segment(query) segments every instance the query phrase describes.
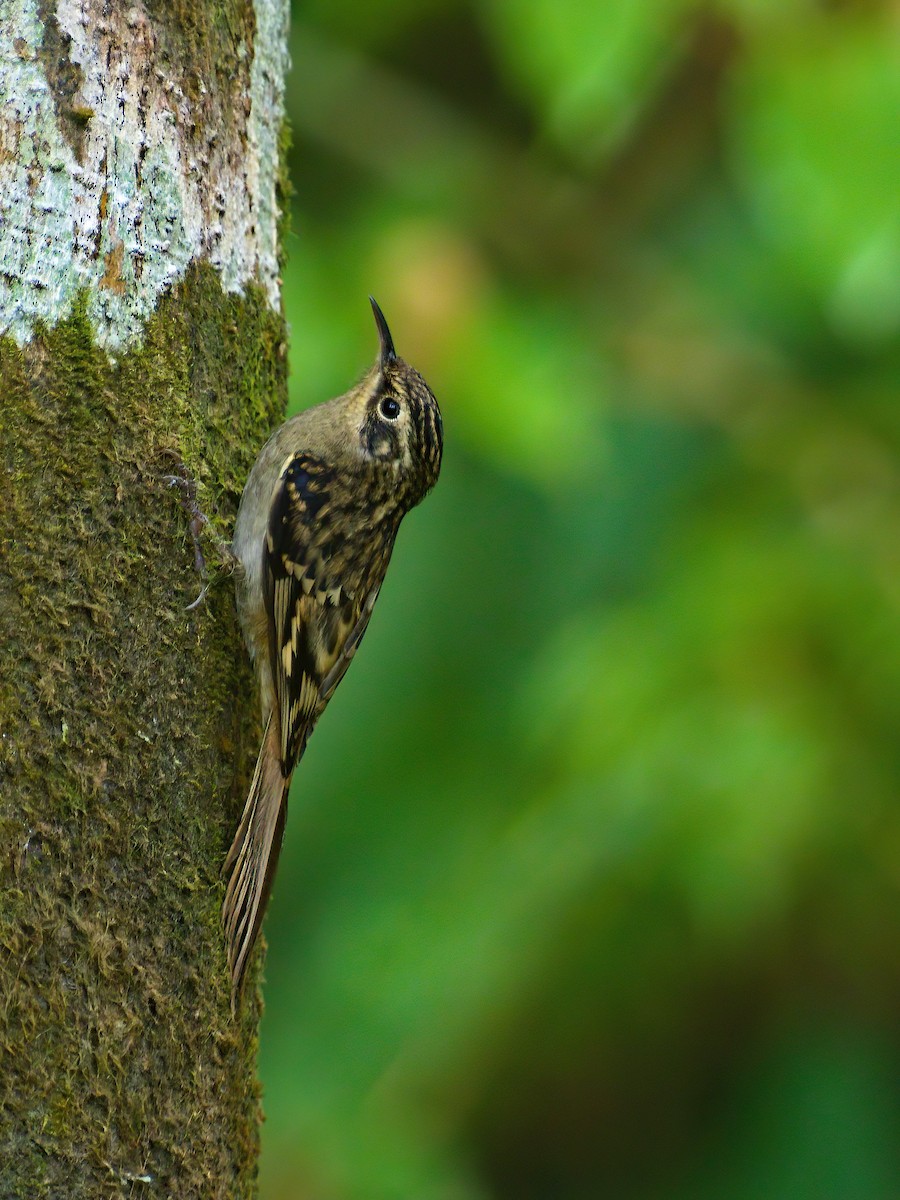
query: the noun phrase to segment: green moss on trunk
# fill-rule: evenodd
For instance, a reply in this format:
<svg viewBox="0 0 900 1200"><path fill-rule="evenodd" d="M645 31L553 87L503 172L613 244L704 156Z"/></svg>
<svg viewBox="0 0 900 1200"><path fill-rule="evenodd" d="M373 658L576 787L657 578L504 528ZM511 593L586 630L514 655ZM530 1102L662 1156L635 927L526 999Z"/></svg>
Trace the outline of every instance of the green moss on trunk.
<svg viewBox="0 0 900 1200"><path fill-rule="evenodd" d="M219 870L240 809L254 737L251 680L236 624L230 579L217 578L204 606L185 611L200 587L179 495L162 480L180 456L200 484L200 504L227 538L245 474L259 445L282 411L285 393L284 325L259 294L225 295L213 270L196 266L150 321L142 348L112 365L94 345L83 310L20 350L9 339L0 343L0 775L0 1196L75 1200L143 1194L180 1198L253 1195L257 1156L256 1009L251 986L241 1021L232 1020L219 914L222 892Z"/></svg>

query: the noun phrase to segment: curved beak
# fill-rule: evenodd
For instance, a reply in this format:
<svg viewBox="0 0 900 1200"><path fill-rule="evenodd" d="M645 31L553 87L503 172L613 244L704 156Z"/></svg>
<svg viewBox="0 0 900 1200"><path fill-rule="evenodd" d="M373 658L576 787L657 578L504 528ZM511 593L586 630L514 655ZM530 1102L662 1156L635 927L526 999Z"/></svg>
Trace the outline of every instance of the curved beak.
<svg viewBox="0 0 900 1200"><path fill-rule="evenodd" d="M380 341L380 362L382 366L394 361L397 357L390 331L383 313L374 298L369 296Z"/></svg>

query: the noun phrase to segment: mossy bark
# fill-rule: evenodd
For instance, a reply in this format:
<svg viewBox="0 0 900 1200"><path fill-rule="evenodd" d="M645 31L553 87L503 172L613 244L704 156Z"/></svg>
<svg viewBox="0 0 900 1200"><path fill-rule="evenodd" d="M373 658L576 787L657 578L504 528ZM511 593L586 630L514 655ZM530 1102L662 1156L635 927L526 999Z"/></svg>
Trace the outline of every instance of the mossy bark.
<svg viewBox="0 0 900 1200"><path fill-rule="evenodd" d="M241 806L253 738L252 685L236 623L230 579L217 577L203 606L185 611L200 587L179 494L164 481L179 457L200 484L200 502L226 534L253 454L283 403L284 327L259 295L226 296L211 268L195 268L152 318L143 347L112 366L93 345L85 317L79 314L22 348L0 344L0 557L0 1150L0 1196L27 1200L131 1195L131 1182L146 1178L149 1196L250 1196L257 1155L258 1106L253 988L242 1020L233 1021L219 916L222 894L219 870Z"/></svg>
<svg viewBox="0 0 900 1200"><path fill-rule="evenodd" d="M219 272L200 260L190 265L114 362L98 343L88 288L53 327L37 325L29 338L0 337L0 1196L5 1200L96 1200L107 1197L249 1197L255 1193L260 1111L256 1069L258 1001L251 983L239 1018L232 1018L220 919L221 865L240 812L257 734L253 684L236 621L231 580L216 558L214 537L228 538L242 485L257 449L284 410L286 331L268 286L225 292ZM201 587L179 491L166 482L180 460L197 482L199 504L212 520L205 543L213 580L205 603L187 611Z"/></svg>

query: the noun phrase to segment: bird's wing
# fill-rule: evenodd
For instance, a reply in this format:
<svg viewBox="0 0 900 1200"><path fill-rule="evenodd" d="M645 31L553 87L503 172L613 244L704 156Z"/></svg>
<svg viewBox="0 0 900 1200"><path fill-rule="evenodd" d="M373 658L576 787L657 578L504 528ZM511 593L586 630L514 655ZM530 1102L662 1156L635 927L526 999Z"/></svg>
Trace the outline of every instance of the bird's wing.
<svg viewBox="0 0 900 1200"><path fill-rule="evenodd" d="M283 774L288 777L302 754L314 724L343 675L364 633L377 593L377 587L362 596L347 590L332 567L329 551L332 509L331 491L336 475L322 460L305 453L297 453L287 462L274 491L264 551L266 604L269 620L269 643L280 725L280 755Z"/></svg>
<svg viewBox="0 0 900 1200"><path fill-rule="evenodd" d="M359 611L354 624L344 639L340 653L322 680L320 687L319 705L317 715L321 714L346 671L365 632L379 591L379 587L373 587L368 593Z"/></svg>

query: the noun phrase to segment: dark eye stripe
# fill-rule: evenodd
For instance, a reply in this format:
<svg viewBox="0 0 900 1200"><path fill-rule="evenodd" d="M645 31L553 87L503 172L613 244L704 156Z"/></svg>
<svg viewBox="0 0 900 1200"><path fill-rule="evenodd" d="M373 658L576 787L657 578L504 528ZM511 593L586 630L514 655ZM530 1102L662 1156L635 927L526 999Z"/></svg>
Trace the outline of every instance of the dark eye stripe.
<svg viewBox="0 0 900 1200"><path fill-rule="evenodd" d="M400 457L400 445L397 426L393 422L387 423L372 411L367 419L362 430L362 437L370 457L383 459Z"/></svg>

